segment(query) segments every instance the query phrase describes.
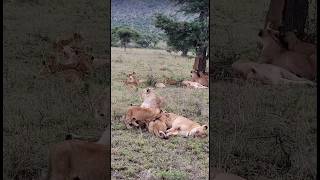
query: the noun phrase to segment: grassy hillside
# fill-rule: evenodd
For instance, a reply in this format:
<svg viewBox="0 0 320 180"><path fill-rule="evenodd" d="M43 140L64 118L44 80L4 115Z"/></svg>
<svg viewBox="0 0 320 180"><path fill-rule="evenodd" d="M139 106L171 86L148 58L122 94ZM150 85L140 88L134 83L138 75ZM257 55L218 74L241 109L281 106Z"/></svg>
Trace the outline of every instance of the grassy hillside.
<svg viewBox="0 0 320 180"><path fill-rule="evenodd" d="M212 3L214 11L211 26L210 52L214 54L213 60L215 77L212 77L210 87L210 155L211 169L216 168L239 175L250 180L255 180L263 177L269 179L293 179L297 180L316 179L317 157L316 149L317 119L316 113L317 109L317 93L316 88L297 86L272 86L246 82L239 80L226 80L230 75L231 63L238 60L247 60L256 61L259 53L256 47L258 30L263 27L265 15L270 1L234 0L227 1L217 0ZM315 33L315 1L310 1L309 18L309 24L307 24L307 32Z"/></svg>
<svg viewBox="0 0 320 180"><path fill-rule="evenodd" d="M3 179L36 179L47 172L47 155L49 145L64 140L66 133L74 133L82 135L91 135L97 137L102 133L107 122L106 120L96 120L93 115L92 102L95 96L109 88L109 76L107 68L100 69L91 76L79 87L66 83L58 73L42 80L39 76L41 61L46 60L46 56L52 52L52 42L59 36L74 32L80 32L84 38L84 43L89 47L93 47L93 55L105 55L106 52L111 52L105 46L109 37L108 33L105 1L96 1L92 3L86 0L69 1L40 1L42 3L17 1L11 2L4 2L3 32L4 36L3 43L3 91L4 95L3 118Z"/></svg>
<svg viewBox="0 0 320 180"><path fill-rule="evenodd" d="M142 84L138 91L133 91L124 86L123 82L126 78L126 74L135 71L140 79L149 80L148 76L152 76L155 81L163 81L163 75L177 80L190 79L190 71L192 68L193 60L177 56L173 56L163 50L129 49L125 53L122 49L116 48L112 48L112 82L111 86L112 100L112 107L112 174L114 178L135 179L147 179L152 177L158 179L208 179L209 168L208 145L208 138L202 139L198 139L178 137L173 137L168 140L158 138L143 130L135 129L128 130L120 120L130 105L131 104L142 104L141 100L139 96L143 88L148 87L148 84ZM190 89L174 86L169 86L162 89L156 89L157 93L166 99L166 104L165 111L172 112L190 118L202 124L208 123L209 103L208 89Z"/></svg>
<svg viewBox="0 0 320 180"><path fill-rule="evenodd" d="M111 22L112 27L121 26L128 26L133 28L140 32L145 34L158 35L162 30L155 28L154 23L154 13L162 13L168 15L174 15L180 20L185 20L191 18L182 14L177 12L178 8L172 1L168 0L159 1L157 0L112 0L111 15L112 24Z"/></svg>

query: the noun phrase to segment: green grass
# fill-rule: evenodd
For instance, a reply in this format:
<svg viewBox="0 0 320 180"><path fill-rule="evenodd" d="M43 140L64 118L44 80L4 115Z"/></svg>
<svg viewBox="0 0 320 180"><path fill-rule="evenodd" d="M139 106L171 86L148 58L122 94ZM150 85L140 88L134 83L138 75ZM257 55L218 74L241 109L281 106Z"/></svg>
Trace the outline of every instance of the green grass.
<svg viewBox="0 0 320 180"><path fill-rule="evenodd" d="M112 48L112 83L111 87L112 95L112 164L112 171L113 177L121 177L125 179L145 179L148 177L167 179L208 179L209 168L208 153L208 138L202 139L186 139L182 137L173 137L168 140L163 140L154 136L145 130L133 129L128 130L120 120L130 105L131 104L141 104L142 100L139 97L139 92L148 85L142 84L137 92L128 89L124 86L122 81L126 78L125 73L129 73L135 71L140 79L147 80L149 74L157 81L163 81L163 75L176 79L190 79L190 72L194 60L185 58L172 56L163 50L129 49L125 53L123 49L116 48ZM155 89L158 94L166 98L166 105L165 110L182 115L203 124L208 122L208 102L209 104L208 90L197 90L174 86L169 86L163 89Z"/></svg>
<svg viewBox="0 0 320 180"><path fill-rule="evenodd" d="M4 52L3 59L3 80L4 102L3 113L4 117L3 124L4 147L3 152L3 179L36 179L47 172L48 145L64 140L65 135L70 132L77 134L90 135L99 137L108 121L95 119L91 106L94 97L108 87L108 69L100 69L91 76L79 87L64 83L63 78L57 74L43 80L38 76L42 60L53 51L52 43L57 37L66 33L79 32L83 35L86 45L93 48L93 55L103 55L109 51L105 46L108 39L107 18L107 9L105 1L90 3L84 0L76 1L71 0L67 2L61 1L21 2L23 1L4 2L4 23L3 27L4 33L3 48Z"/></svg>
<svg viewBox="0 0 320 180"><path fill-rule="evenodd" d="M263 28L265 15L268 8L269 1L262 1L244 0L238 1L234 0L227 2L219 0L212 3L214 9L211 27L210 51L214 54L213 63L214 71L210 86L210 155L211 169L216 168L239 175L249 180L254 180L263 177L271 179L294 179L299 180L316 179L317 155L316 150L317 118L316 114L317 110L317 93L316 88L297 86L286 86L282 85L276 86L264 85L237 80L231 81L225 79L230 75L231 63L240 60L247 60L256 61L259 53L256 47L258 30ZM315 16L315 1L310 1L309 18L310 23ZM316 33L313 23L307 25L307 32Z"/></svg>

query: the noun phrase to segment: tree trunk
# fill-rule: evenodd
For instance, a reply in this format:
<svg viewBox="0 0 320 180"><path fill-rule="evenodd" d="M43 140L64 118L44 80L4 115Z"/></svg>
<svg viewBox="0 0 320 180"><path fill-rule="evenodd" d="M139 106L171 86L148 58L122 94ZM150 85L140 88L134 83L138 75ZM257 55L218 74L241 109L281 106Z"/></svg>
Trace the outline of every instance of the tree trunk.
<svg viewBox="0 0 320 180"><path fill-rule="evenodd" d="M197 56L195 57L194 66L193 64L193 69L200 72L205 72L206 68L206 59L207 59L206 57L207 47L203 47L198 49L200 50L197 52Z"/></svg>
<svg viewBox="0 0 320 180"><path fill-rule="evenodd" d="M282 24L283 14L285 8L286 0L271 0L270 2L268 11L266 16L264 28L265 29L268 27L266 26L270 24L268 23L271 23L271 28L276 29L277 29L277 31Z"/></svg>
<svg viewBox="0 0 320 180"><path fill-rule="evenodd" d="M300 36L304 34L304 32L306 21L308 16L308 12L309 4L308 0L286 0L286 2L283 19L283 27L282 31L285 33L289 31L296 31L298 36Z"/></svg>

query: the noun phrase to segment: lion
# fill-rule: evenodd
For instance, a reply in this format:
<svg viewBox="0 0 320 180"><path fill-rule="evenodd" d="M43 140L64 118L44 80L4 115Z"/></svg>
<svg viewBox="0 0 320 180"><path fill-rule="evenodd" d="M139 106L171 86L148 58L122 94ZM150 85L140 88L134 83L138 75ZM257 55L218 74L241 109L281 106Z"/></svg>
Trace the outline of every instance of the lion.
<svg viewBox="0 0 320 180"><path fill-rule="evenodd" d="M314 82L313 82L309 80L297 77L296 75L280 67L270 64L261 64L253 62L239 62L239 61L232 64L232 68L234 72L234 73L239 75L243 78L249 80L255 80L260 81L265 84L289 84L287 83L296 84L301 84L314 85Z"/></svg>
<svg viewBox="0 0 320 180"><path fill-rule="evenodd" d="M203 74L203 73L198 72L200 71L196 71L192 70L191 72L191 76L192 80L190 81L196 82L204 86L208 87L209 85L209 80L208 76Z"/></svg>
<svg viewBox="0 0 320 180"><path fill-rule="evenodd" d="M159 96L154 92L154 88L149 88L151 87L143 89L143 90L141 94L142 100L143 98L143 102L140 107L147 108L160 108L160 109L164 107L165 106L165 102L163 97Z"/></svg>
<svg viewBox="0 0 320 180"><path fill-rule="evenodd" d="M185 137L198 137L202 138L207 137L207 133L206 130L208 129L208 125L200 125L200 124L182 116L177 115L173 113L167 113L167 116L168 118L166 123L168 128L169 128L165 133L167 138L171 136L180 135L184 136Z"/></svg>
<svg viewBox="0 0 320 180"><path fill-rule="evenodd" d="M279 40L279 35L270 29L260 30L258 35L260 39L263 48L262 49L259 61L261 63L272 64L283 68L295 74L299 77L305 78L309 80L314 80L316 75L315 69L309 61L309 57L304 54L291 51L287 50Z"/></svg>
<svg viewBox="0 0 320 180"><path fill-rule="evenodd" d="M204 86L197 82L189 81L185 80L180 84L184 85L189 88L203 89L207 89L209 87Z"/></svg>
<svg viewBox="0 0 320 180"><path fill-rule="evenodd" d="M139 81L137 77L135 72L131 72L133 73L129 73L127 76L127 78L124 82L125 85L133 87L137 87L139 85Z"/></svg>
<svg viewBox="0 0 320 180"><path fill-rule="evenodd" d="M161 138L166 139L167 137L165 133L168 127L167 126L168 117L167 116L165 113L162 113L160 117L155 119L147 124L148 130L150 133L156 136Z"/></svg>
<svg viewBox="0 0 320 180"><path fill-rule="evenodd" d="M167 86L163 83L159 82L158 81L155 85L156 88L165 88Z"/></svg>
<svg viewBox="0 0 320 180"><path fill-rule="evenodd" d="M158 108L145 108L137 106L131 106L127 111L124 119L123 120L124 123L128 129L132 128L131 124L132 125L136 127L139 127L147 125L150 122L155 119L159 118L162 112L163 111Z"/></svg>
<svg viewBox="0 0 320 180"><path fill-rule="evenodd" d="M175 85L179 83L175 80L171 78L164 76L163 75L164 79L164 82L163 80L164 84L172 85Z"/></svg>
<svg viewBox="0 0 320 180"><path fill-rule="evenodd" d="M69 45L73 42L78 43L83 41L83 38L80 33L72 33L74 34L70 37L68 34L66 37L61 37L56 40L53 44L53 48L59 51L63 50L63 47Z"/></svg>
<svg viewBox="0 0 320 180"><path fill-rule="evenodd" d="M287 32L285 35L284 40L288 45L288 49L292 51L298 52L306 55L310 56L316 53L316 49L317 50L315 45L310 43L304 42L297 38L297 37L294 32Z"/></svg>
<svg viewBox="0 0 320 180"><path fill-rule="evenodd" d="M317 70L317 50L316 45L310 43L304 42L297 38L297 37L294 32L288 32L285 34L284 41L287 43L288 47L289 50L304 54L309 57L308 59L310 63L313 68L313 71L316 72Z"/></svg>
<svg viewBox="0 0 320 180"><path fill-rule="evenodd" d="M101 137L97 142L90 142L78 140L67 140L50 146L49 151L49 166L48 173L46 179L49 180L81 179L89 179L106 180L109 174L108 171L110 168L110 147L110 133L106 130Z"/></svg>
<svg viewBox="0 0 320 180"><path fill-rule="evenodd" d="M42 62L42 66L39 73L41 77L46 77L51 74L59 73L63 73L62 74L66 82L80 82L82 79L84 75L84 74L78 71L77 72L77 68L78 64L75 63L71 64L65 64L57 63L56 58L56 57L52 55L48 58L47 62L43 61Z"/></svg>

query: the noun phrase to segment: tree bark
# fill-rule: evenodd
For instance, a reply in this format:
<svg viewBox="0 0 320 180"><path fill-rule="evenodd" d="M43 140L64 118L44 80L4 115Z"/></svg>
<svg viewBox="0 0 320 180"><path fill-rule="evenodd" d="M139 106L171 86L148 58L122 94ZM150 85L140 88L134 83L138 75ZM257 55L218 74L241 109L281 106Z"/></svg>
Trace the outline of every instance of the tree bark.
<svg viewBox="0 0 320 180"><path fill-rule="evenodd" d="M296 31L298 36L300 36L304 34L304 32L306 21L308 16L308 12L309 4L308 0L286 0L286 2L283 19L283 30L282 28L283 33L285 33L289 31Z"/></svg>
<svg viewBox="0 0 320 180"><path fill-rule="evenodd" d="M193 68L195 71L204 72L205 72L206 68L206 61L207 47L202 47L198 52L194 62Z"/></svg>

